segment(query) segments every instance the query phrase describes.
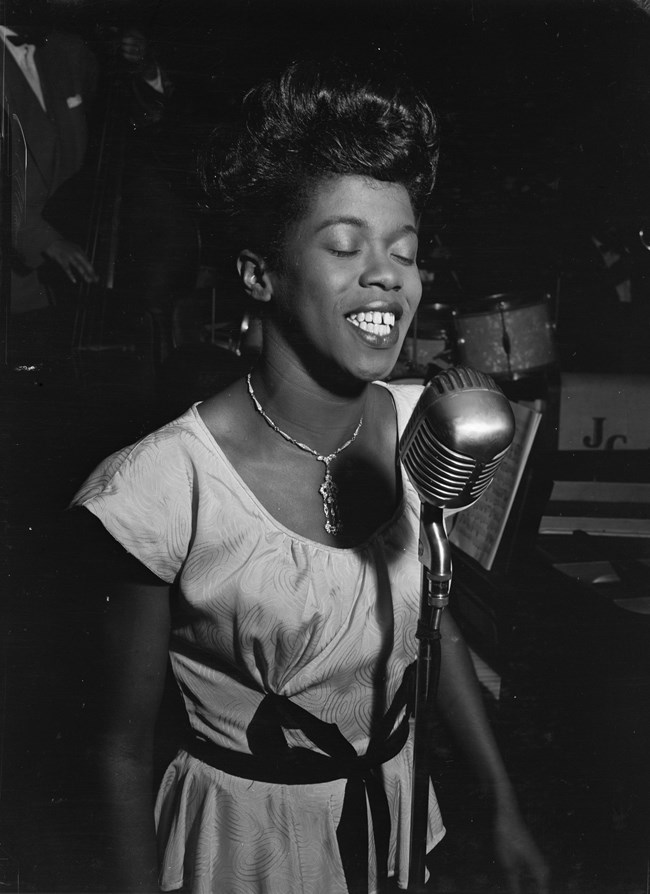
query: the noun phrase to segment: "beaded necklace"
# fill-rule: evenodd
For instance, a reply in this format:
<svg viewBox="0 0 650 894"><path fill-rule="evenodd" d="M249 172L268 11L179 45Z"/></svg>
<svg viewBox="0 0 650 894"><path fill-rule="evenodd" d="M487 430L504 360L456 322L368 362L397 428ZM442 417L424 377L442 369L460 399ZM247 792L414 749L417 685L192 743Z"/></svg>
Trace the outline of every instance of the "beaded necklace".
<svg viewBox="0 0 650 894"><path fill-rule="evenodd" d="M363 414L361 417L351 437L334 452L326 456L319 453L307 445L296 440L278 427L266 413L259 402L253 390L250 372L247 377L247 383L248 391L256 409L268 425L277 433L290 443L313 456L325 465L325 475L319 491L323 501L323 507L325 518L325 532L339 537L343 530L337 498L338 494L338 488L331 474L330 464L343 450L354 442L363 424Z"/></svg>

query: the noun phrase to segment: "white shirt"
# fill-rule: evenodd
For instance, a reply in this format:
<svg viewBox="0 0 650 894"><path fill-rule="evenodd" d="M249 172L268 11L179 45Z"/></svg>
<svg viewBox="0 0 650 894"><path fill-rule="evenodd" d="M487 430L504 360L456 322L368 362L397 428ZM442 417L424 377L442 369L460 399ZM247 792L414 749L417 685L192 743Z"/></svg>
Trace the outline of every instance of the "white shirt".
<svg viewBox="0 0 650 894"><path fill-rule="evenodd" d="M9 28L0 25L0 35L3 39L5 47L9 49L38 100L44 110L46 109L40 78L34 60L35 45L31 44L16 45L10 41L6 40L7 35L14 35L17 33Z"/></svg>

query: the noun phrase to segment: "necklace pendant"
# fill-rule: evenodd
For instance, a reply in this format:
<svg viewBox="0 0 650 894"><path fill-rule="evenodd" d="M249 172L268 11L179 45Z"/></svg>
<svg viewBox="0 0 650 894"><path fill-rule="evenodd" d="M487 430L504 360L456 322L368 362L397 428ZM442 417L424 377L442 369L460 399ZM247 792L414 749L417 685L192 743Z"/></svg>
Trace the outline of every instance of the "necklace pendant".
<svg viewBox="0 0 650 894"><path fill-rule="evenodd" d="M249 394L256 409L271 429L281 436L285 440L306 453L310 454L325 465L325 477L318 491L322 495L325 518L325 529L327 533L337 536L341 534L343 529L337 500L338 488L330 473L329 464L340 453L356 440L363 423L363 414L361 417L351 437L333 453L327 456L321 455L309 446L298 441L280 429L266 413L256 397L252 384L250 371L246 380Z"/></svg>
<svg viewBox="0 0 650 894"><path fill-rule="evenodd" d="M342 530L342 526L337 499L338 493L338 488L332 477L328 466L326 466L326 472L324 480L319 489L321 495L323 500L323 506L325 517L325 529L327 533L337 536L341 534Z"/></svg>

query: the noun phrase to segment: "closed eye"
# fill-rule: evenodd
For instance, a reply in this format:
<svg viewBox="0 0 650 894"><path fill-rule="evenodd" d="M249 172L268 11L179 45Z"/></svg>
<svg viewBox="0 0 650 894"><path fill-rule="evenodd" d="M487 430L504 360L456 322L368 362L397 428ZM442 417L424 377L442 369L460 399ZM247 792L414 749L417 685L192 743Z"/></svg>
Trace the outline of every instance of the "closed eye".
<svg viewBox="0 0 650 894"><path fill-rule="evenodd" d="M414 266L416 259L415 257L401 256L403 255L393 254L393 256L397 261L405 266Z"/></svg>
<svg viewBox="0 0 650 894"><path fill-rule="evenodd" d="M357 254L358 252L357 250L345 251L344 250L330 249L330 251L334 256L339 257L351 257Z"/></svg>

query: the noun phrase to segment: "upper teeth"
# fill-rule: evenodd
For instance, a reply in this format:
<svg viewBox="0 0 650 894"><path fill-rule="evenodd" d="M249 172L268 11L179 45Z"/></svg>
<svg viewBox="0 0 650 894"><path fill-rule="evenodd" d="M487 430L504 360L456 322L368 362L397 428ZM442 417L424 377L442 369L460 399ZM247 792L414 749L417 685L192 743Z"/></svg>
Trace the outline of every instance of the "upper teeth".
<svg viewBox="0 0 650 894"><path fill-rule="evenodd" d="M364 330L377 335L387 335L395 324L395 315L389 312L371 311L365 311L367 312L353 313L348 316L349 321Z"/></svg>

